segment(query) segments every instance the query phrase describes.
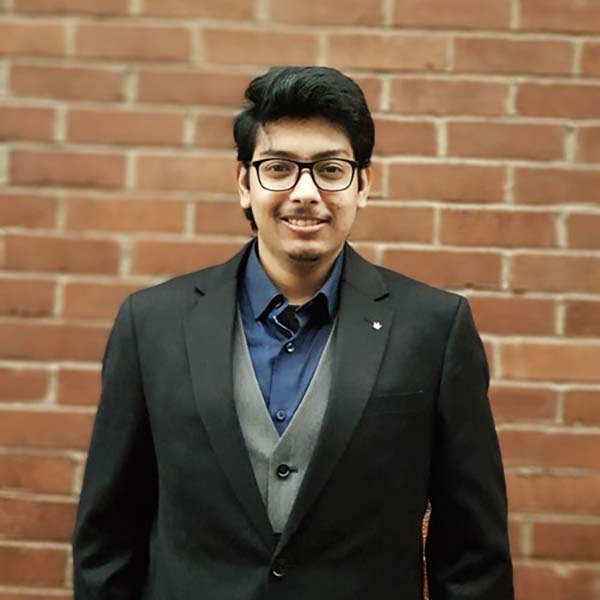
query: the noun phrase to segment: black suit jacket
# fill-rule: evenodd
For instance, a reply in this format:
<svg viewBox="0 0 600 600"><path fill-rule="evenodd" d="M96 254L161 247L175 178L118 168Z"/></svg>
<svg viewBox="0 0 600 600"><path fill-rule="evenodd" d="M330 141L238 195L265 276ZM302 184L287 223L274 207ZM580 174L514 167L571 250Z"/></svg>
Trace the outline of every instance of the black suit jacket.
<svg viewBox="0 0 600 600"><path fill-rule="evenodd" d="M298 600L419 600L423 595L422 520L429 500L432 508L426 552L430 600L508 600L513 599L511 562L508 549L505 486L497 438L487 398L488 372L484 352L466 300L367 263L348 246L341 284L332 391L315 453L284 532L279 539L274 536L254 478L232 399L232 340L238 275L248 253L248 246L227 263L184 276L132 295L123 303L111 333L103 365L103 389L91 443L74 536L75 600Z"/></svg>

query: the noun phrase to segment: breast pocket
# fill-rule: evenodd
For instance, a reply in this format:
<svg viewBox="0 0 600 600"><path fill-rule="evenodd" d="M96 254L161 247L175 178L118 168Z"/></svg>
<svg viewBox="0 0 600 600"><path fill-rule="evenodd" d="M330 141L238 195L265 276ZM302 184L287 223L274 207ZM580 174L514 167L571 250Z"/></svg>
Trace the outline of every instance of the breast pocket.
<svg viewBox="0 0 600 600"><path fill-rule="evenodd" d="M372 417L382 415L401 415L416 414L424 412L427 408L428 404L428 397L423 389L411 392L386 394L372 397L368 403L363 414L364 417Z"/></svg>

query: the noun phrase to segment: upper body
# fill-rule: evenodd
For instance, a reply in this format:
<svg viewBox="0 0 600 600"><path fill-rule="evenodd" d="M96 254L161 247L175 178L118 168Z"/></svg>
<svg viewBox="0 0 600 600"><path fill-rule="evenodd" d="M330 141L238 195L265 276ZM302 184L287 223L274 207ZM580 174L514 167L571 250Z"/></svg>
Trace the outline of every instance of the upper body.
<svg viewBox="0 0 600 600"><path fill-rule="evenodd" d="M465 300L368 263L345 244L358 210L366 205L371 179L372 121L357 85L330 69L275 69L252 83L246 97L253 102L236 124L240 202L256 229L256 240L225 264L177 278L129 297L122 305L109 340L103 366L103 389L90 449L74 538L75 599L181 599L201 597L232 600L321 598L347 600L364 597L417 600L423 593L422 520L429 503L432 507L426 546L428 587L431 600L510 600L513 596L507 533L505 488L499 449L487 396L488 374L484 351ZM306 472L279 532L266 505L235 398L236 325L244 330L260 389L268 406L284 402L292 415L305 400L300 389L283 399L276 385L278 350L265 347L272 342L261 318L281 315L273 305L255 311L256 264L285 303L296 307L302 335L310 337L304 357L316 364L330 334L331 374L321 419ZM305 386L317 366L304 376L285 366L282 380ZM323 87L342 88L346 111L325 95ZM325 297L328 309L314 314L308 305ZM305 91L313 76L314 111ZM294 85L304 91L292 102Z"/></svg>

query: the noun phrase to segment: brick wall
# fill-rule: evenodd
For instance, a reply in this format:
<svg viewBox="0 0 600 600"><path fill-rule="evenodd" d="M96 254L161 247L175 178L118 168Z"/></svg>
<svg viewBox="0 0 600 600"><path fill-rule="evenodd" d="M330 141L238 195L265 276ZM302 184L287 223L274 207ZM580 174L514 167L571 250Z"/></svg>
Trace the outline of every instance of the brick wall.
<svg viewBox="0 0 600 600"><path fill-rule="evenodd" d="M491 396L505 458L511 510L511 535L519 600L600 600L600 133L600 5L597 0L217 0L0 0L0 300L0 600L64 600L70 597L69 540L98 388L99 360L118 302L133 289L225 259L250 233L235 198L230 124L248 80L271 64L328 64L344 69L362 84L377 122L376 183L371 205L360 215L352 240L368 259L469 296L494 372Z"/></svg>

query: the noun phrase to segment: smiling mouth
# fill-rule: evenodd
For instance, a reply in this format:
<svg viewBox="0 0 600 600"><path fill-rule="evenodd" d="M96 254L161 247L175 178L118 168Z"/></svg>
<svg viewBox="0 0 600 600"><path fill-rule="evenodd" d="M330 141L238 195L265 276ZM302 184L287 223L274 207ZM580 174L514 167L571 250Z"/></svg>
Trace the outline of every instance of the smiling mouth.
<svg viewBox="0 0 600 600"><path fill-rule="evenodd" d="M322 219L305 217L282 217L282 220L288 224L297 227L312 227L320 225L326 222Z"/></svg>

